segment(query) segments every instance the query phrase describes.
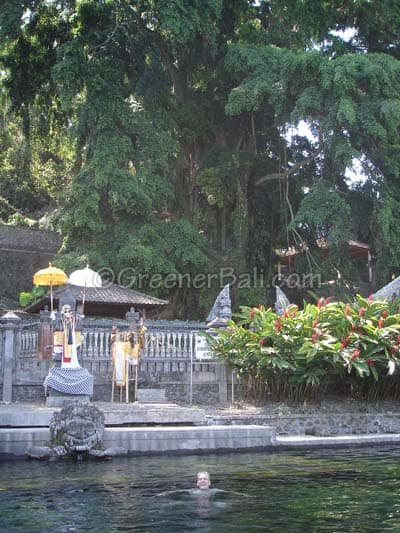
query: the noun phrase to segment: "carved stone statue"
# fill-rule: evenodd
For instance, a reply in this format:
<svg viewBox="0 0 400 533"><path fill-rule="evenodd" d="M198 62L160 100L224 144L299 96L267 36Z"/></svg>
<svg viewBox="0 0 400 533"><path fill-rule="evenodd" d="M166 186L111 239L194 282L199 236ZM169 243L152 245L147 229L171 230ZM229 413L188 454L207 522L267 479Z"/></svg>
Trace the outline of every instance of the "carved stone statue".
<svg viewBox="0 0 400 533"><path fill-rule="evenodd" d="M213 326L219 326L226 325L232 314L231 307L231 303L229 285L228 283L220 292L212 308L207 317L206 321L210 327Z"/></svg>
<svg viewBox="0 0 400 533"><path fill-rule="evenodd" d="M53 446L63 446L69 454L88 452L93 449L101 449L104 432L104 413L93 405L87 403L75 402L71 402L59 411L54 413L49 426L50 432L50 444Z"/></svg>
<svg viewBox="0 0 400 533"><path fill-rule="evenodd" d="M283 315L284 311L290 306L290 302L284 292L277 285L276 290L276 294L275 309L277 314L279 315Z"/></svg>
<svg viewBox="0 0 400 533"><path fill-rule="evenodd" d="M32 446L27 451L28 457L38 459L52 459L58 457L63 457L77 459L92 458L99 459L108 458L118 455L126 455L127 451L122 448L111 448L104 450L103 443L105 414L93 405L85 402L71 402L59 411L54 413L49 425L50 435L50 445L47 447L38 447Z"/></svg>
<svg viewBox="0 0 400 533"><path fill-rule="evenodd" d="M386 299L387 300L393 300L400 297L400 275L386 285L373 294L373 299L378 300Z"/></svg>

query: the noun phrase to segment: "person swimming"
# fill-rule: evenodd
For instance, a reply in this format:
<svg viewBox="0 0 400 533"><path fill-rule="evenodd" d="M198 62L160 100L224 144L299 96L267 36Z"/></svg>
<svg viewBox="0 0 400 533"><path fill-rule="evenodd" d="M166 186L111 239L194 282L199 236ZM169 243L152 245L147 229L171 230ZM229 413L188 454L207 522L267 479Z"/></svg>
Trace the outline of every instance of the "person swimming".
<svg viewBox="0 0 400 533"><path fill-rule="evenodd" d="M187 493L185 494L207 494L211 495L212 494L219 491L219 489L210 489L211 481L209 473L206 471L201 471L197 473L196 483L196 487L188 489L182 489L166 491L158 494L163 496L167 495Z"/></svg>
<svg viewBox="0 0 400 533"><path fill-rule="evenodd" d="M207 490L210 488L211 482L209 473L206 471L201 471L197 473L197 480L196 485L198 489L203 490Z"/></svg>

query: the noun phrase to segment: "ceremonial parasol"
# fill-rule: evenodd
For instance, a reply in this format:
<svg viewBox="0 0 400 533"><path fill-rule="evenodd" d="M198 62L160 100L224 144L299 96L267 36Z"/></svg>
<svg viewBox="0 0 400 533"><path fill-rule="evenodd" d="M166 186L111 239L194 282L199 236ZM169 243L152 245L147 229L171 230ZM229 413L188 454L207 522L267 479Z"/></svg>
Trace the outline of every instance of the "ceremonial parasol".
<svg viewBox="0 0 400 533"><path fill-rule="evenodd" d="M87 265L84 269L80 269L75 271L70 274L68 282L73 285L78 286L84 287L83 293L82 304L82 314L84 313L85 295L86 287L97 288L102 288L102 283L101 276Z"/></svg>
<svg viewBox="0 0 400 533"><path fill-rule="evenodd" d="M56 267L53 267L50 262L48 267L40 270L34 274L33 278L33 282L35 285L46 286L50 286L51 306L51 314L53 311L53 296L52 287L54 286L63 285L67 282L68 278L67 274L62 270Z"/></svg>

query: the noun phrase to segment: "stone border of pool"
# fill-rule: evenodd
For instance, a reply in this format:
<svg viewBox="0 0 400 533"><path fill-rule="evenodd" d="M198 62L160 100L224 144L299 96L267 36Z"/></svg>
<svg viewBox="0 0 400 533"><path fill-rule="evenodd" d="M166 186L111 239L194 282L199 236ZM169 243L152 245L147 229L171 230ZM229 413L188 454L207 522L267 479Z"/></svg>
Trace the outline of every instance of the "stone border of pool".
<svg viewBox="0 0 400 533"><path fill-rule="evenodd" d="M167 453L183 453L181 454L212 452L232 450L249 450L275 446L276 435L274 428L266 426L228 426L223 426L128 427L124 428L113 427L105 429L103 443L105 448L122 447L126 449L130 455L143 455ZM0 428L0 456L24 456L29 446L48 446L50 435L48 428Z"/></svg>
<svg viewBox="0 0 400 533"><path fill-rule="evenodd" d="M211 416L202 409L160 404L104 404L97 405L105 414L106 423L105 436L103 441L105 448L124 447L130 455L179 454L192 454L234 451L239 452L265 450L274 451L296 449L301 449L387 445L400 445L400 433L393 431L385 431L370 433L359 431L355 434L346 434L330 436L317 436L309 434L283 435L272 418L267 421L266 417L252 418L246 417L238 418ZM31 446L47 446L50 436L48 427L52 414L59 409L32 404L0 404L0 459L25 456L27 449ZM344 426L343 430L351 429Z"/></svg>
<svg viewBox="0 0 400 533"><path fill-rule="evenodd" d="M254 425L228 426L197 426L157 427L109 428L105 430L104 444L106 448L114 446L121 446L128 450L128 455L152 455L165 453L188 454L229 452L239 452L267 450L272 451L302 449L388 445L400 445L400 434L351 435L328 437L302 436L276 436L275 428ZM23 457L30 446L47 446L49 439L49 428L0 428L0 458Z"/></svg>
<svg viewBox="0 0 400 533"><path fill-rule="evenodd" d="M294 436L277 436L275 446L282 449L306 448L327 447L325 448L340 447L360 446L392 445L400 445L400 434L369 434L365 435L348 435L325 437L296 435Z"/></svg>

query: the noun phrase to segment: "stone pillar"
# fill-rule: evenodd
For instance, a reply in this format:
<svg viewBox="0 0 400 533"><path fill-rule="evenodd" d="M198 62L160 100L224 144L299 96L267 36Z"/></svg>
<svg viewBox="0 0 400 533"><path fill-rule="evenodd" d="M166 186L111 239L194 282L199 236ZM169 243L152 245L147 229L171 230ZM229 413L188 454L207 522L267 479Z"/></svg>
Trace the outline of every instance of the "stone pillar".
<svg viewBox="0 0 400 533"><path fill-rule="evenodd" d="M40 322L49 323L51 319L50 315L50 311L47 305L46 305L42 311L41 309L39 313L40 321Z"/></svg>
<svg viewBox="0 0 400 533"><path fill-rule="evenodd" d="M227 389L228 385L227 380L227 369L225 363L215 363L216 367L215 368L216 376L218 381L219 395L219 404L222 406L226 406L228 403L228 394ZM215 319L210 322L207 326L207 332L214 336L218 336L218 330L226 328L229 318L216 317Z"/></svg>
<svg viewBox="0 0 400 533"><path fill-rule="evenodd" d="M50 312L47 305L44 309L40 311L40 323L38 333L38 360L45 360L50 359L52 355L53 345L53 332L52 328Z"/></svg>
<svg viewBox="0 0 400 533"><path fill-rule="evenodd" d="M227 384L227 380L226 363L216 363L216 374L218 379L219 393L219 404L222 406L226 406L228 403Z"/></svg>
<svg viewBox="0 0 400 533"><path fill-rule="evenodd" d="M207 323L208 332L215 336L219 335L217 331L226 328L231 317L232 313L231 309L230 288L228 283L220 292L207 318L208 325ZM226 364L222 363L216 363L216 375L218 379L219 387L219 404L224 405L228 404L227 383L227 371Z"/></svg>
<svg viewBox="0 0 400 533"><path fill-rule="evenodd" d="M11 312L8 312L0 318L0 322L5 330L2 367L3 369L3 396L2 400L4 403L8 403L12 402L12 398L13 378L17 353L17 344L16 340L20 327L21 318Z"/></svg>

